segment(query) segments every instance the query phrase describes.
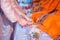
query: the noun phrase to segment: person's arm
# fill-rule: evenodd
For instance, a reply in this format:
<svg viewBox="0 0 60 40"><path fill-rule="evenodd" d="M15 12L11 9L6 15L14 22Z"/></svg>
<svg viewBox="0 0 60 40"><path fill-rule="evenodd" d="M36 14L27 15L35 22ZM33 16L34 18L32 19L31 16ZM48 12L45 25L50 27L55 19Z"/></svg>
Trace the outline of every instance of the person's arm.
<svg viewBox="0 0 60 40"><path fill-rule="evenodd" d="M14 16L14 12L10 4L10 0L1 0L1 7L5 15L12 23L17 21L16 17Z"/></svg>
<svg viewBox="0 0 60 40"><path fill-rule="evenodd" d="M19 17L13 8L11 7L10 2L9 0L4 0L6 1L1 0L1 7L6 17L13 23L17 21L19 24L23 26L27 24L27 21Z"/></svg>
<svg viewBox="0 0 60 40"><path fill-rule="evenodd" d="M4 13L4 14L12 23L17 21L16 17L14 16L14 12L10 4L10 0L1 0L1 7Z"/></svg>
<svg viewBox="0 0 60 40"><path fill-rule="evenodd" d="M11 0L11 4L12 6L20 17L20 15L23 16L26 20L30 20L29 19L24 13L26 13L21 9L16 0Z"/></svg>
<svg viewBox="0 0 60 40"><path fill-rule="evenodd" d="M18 20L17 23L18 23L23 26L27 25L27 21L25 19L21 18L17 15L15 15Z"/></svg>

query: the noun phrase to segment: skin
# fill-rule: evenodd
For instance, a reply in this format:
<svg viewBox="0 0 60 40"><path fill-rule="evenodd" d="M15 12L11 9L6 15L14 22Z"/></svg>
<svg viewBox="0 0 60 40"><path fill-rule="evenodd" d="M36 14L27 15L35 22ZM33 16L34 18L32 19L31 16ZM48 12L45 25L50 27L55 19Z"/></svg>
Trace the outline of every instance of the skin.
<svg viewBox="0 0 60 40"><path fill-rule="evenodd" d="M22 11L22 9L19 7L19 5L17 4L16 0L1 0L1 7L4 12L5 16L12 22L11 18L8 17L12 14L12 15L15 15L13 16L14 17L13 20L16 19L17 22L23 26L27 25L27 22L29 22L31 20L26 16L24 11ZM20 18L20 15L22 15L25 18L24 20L23 18ZM25 19L27 19L25 20Z"/></svg>
<svg viewBox="0 0 60 40"><path fill-rule="evenodd" d="M27 19L25 20L29 20L30 19L26 16L24 11L22 11L22 10L18 4L16 0L11 0L11 4L13 8L19 16L21 15ZM13 5L14 5L14 6L13 7Z"/></svg>

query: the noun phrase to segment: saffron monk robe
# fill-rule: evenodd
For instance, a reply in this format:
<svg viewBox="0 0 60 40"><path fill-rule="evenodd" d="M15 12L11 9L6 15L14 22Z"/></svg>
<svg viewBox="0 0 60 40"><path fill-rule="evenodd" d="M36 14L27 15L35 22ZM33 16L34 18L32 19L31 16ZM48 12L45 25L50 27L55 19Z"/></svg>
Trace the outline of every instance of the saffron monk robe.
<svg viewBox="0 0 60 40"><path fill-rule="evenodd" d="M35 13L33 13L32 18L33 19L34 23L37 23L38 18L39 19L39 23L38 24L39 24L39 27L38 28L50 35L52 38L57 38L60 35L60 31L59 30L60 29L60 19L59 18L60 18L60 3L59 3L60 1L59 0L57 0L58 2L55 2L57 4L54 9L54 6L51 4L50 5L52 5L53 7L51 9L52 11L49 12L45 10L44 11L46 11L47 14L45 14L45 12L42 11L43 13L40 12L35 12ZM53 1L52 3L54 3ZM56 0L53 0L56 1ZM53 10L52 9L53 9ZM45 16L44 15L45 15ZM44 17L43 16L44 16ZM40 18L40 19L39 18Z"/></svg>

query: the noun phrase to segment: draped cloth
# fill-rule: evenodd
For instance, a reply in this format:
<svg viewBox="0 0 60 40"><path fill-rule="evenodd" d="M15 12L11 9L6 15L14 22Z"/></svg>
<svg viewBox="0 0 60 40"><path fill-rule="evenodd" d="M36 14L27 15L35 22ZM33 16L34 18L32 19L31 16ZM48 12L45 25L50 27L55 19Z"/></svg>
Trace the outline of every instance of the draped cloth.
<svg viewBox="0 0 60 40"><path fill-rule="evenodd" d="M37 21L38 18L41 18L40 20L42 19L45 20L42 22L42 26L41 23L39 23L39 27L37 27L51 36L51 37L55 38L60 35L60 32L59 29L60 29L60 25L59 24L60 24L60 19L59 18L60 18L60 0L50 0L50 1L48 0L43 1L42 3L41 2L39 3L40 4L40 8L42 8L42 10L38 12L35 12L33 13L32 18L34 22L34 23L37 23L36 21ZM45 16L41 18L41 16ZM44 19L44 17L46 17L46 18ZM48 16L46 14L48 14ZM50 13L51 15L49 15ZM55 11L52 11L55 10ZM45 15L46 15L46 16ZM47 17L46 17L47 16ZM40 22L41 22L41 21Z"/></svg>

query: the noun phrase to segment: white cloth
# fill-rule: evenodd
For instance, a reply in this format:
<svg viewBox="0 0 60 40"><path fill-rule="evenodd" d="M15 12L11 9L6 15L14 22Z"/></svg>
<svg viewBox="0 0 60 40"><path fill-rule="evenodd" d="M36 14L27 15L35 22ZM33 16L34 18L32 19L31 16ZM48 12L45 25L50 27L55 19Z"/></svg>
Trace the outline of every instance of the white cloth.
<svg viewBox="0 0 60 40"><path fill-rule="evenodd" d="M22 28L22 26L18 24L17 23L15 31L14 40L30 40L29 32L29 28L27 27Z"/></svg>
<svg viewBox="0 0 60 40"><path fill-rule="evenodd" d="M52 40L52 39L47 33L43 32L41 32L40 35L39 40Z"/></svg>
<svg viewBox="0 0 60 40"><path fill-rule="evenodd" d="M2 18L1 16L2 20L0 23L2 24L2 40L10 40L10 37L13 30L12 29L12 25L11 24L6 18L3 14L1 14Z"/></svg>

